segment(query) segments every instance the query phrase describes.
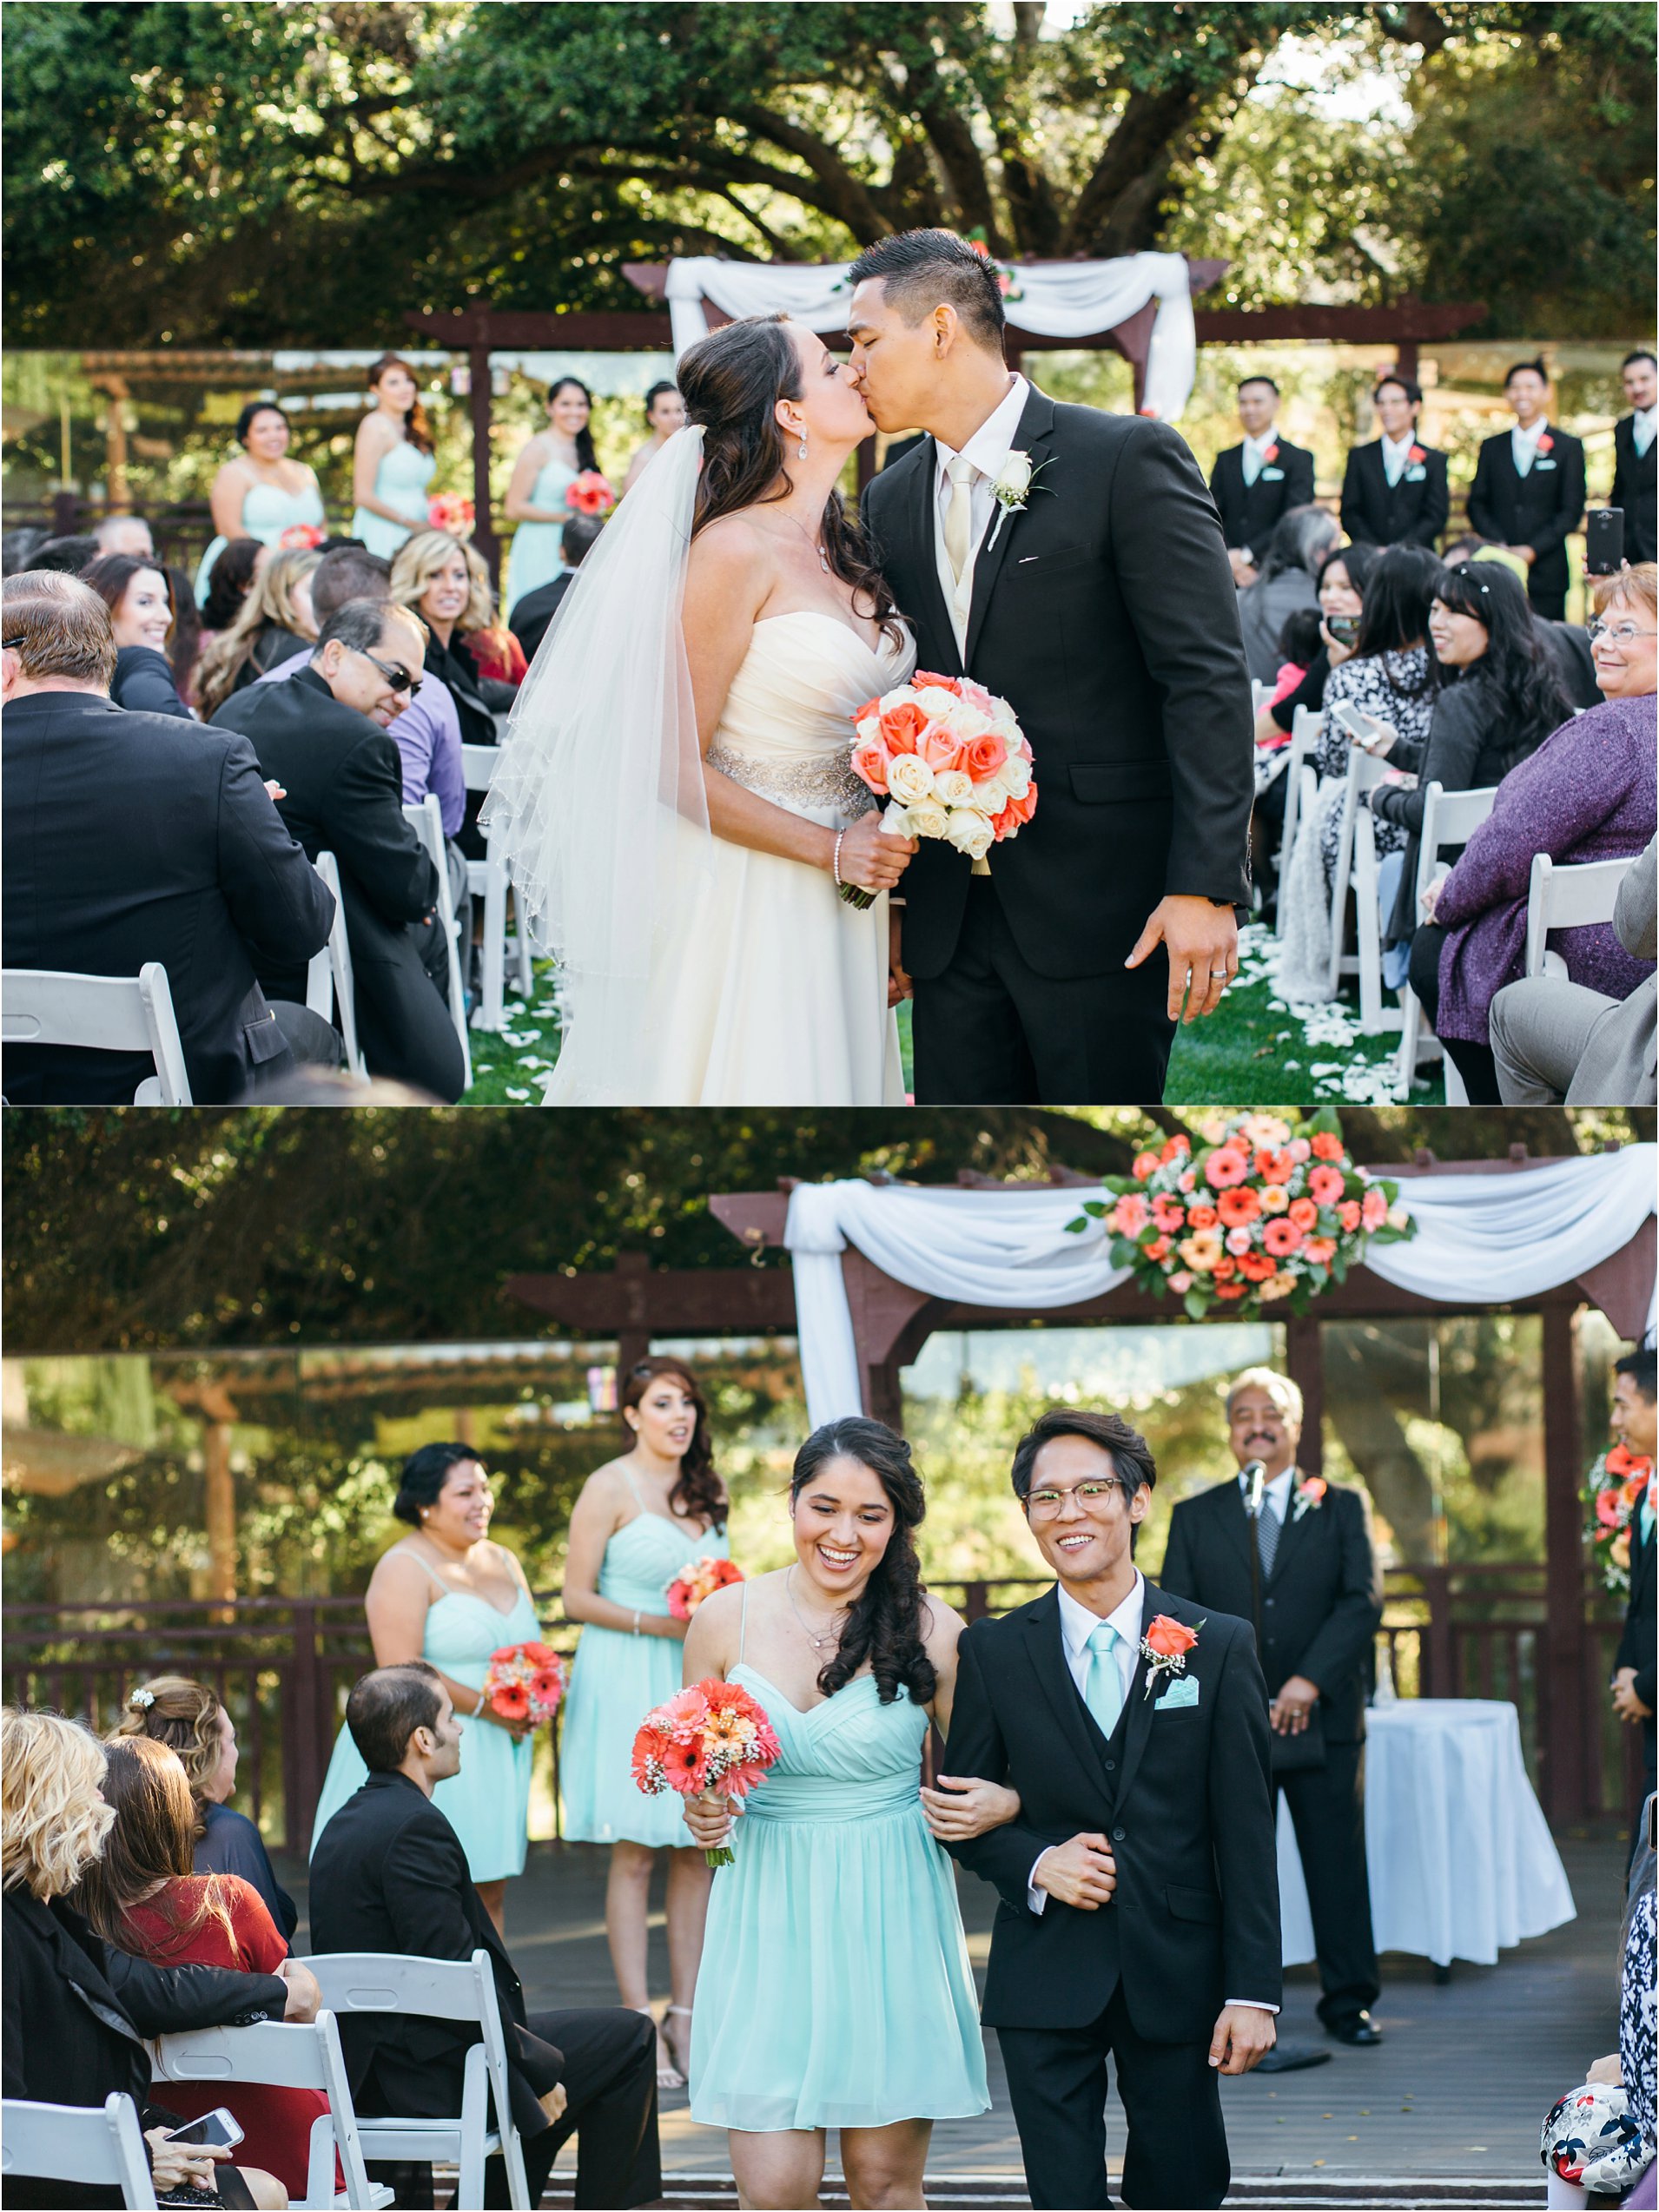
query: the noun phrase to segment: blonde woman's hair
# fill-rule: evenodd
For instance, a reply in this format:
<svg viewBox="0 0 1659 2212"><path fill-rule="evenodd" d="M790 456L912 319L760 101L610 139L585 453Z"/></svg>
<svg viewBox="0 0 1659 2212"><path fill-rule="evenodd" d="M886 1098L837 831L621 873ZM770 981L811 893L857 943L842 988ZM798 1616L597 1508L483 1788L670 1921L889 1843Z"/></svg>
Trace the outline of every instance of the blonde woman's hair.
<svg viewBox="0 0 1659 2212"><path fill-rule="evenodd" d="M1612 604L1623 600L1635 606L1639 605L1650 621L1659 618L1659 565L1649 562L1631 565L1594 580L1592 598L1595 615L1601 617Z"/></svg>
<svg viewBox="0 0 1659 2212"><path fill-rule="evenodd" d="M195 688L201 712L206 720L233 694L237 677L252 657L262 629L273 624L302 636L293 597L294 587L318 567L323 556L318 548L293 548L275 553L254 579L231 627L213 639L198 663Z"/></svg>
<svg viewBox="0 0 1659 2212"><path fill-rule="evenodd" d="M1247 1389L1254 1388L1264 1391L1285 1418L1300 1427L1304 1416L1304 1400L1299 1386L1288 1377L1265 1367L1253 1367L1242 1371L1231 1382L1225 1403L1229 1421L1236 1398Z"/></svg>
<svg viewBox="0 0 1659 2212"><path fill-rule="evenodd" d="M198 1810L197 1838L206 1832L199 1811L221 1759L220 1720L223 1707L213 1688L189 1678L165 1674L139 1684L130 1692L114 1738L146 1737L168 1747L179 1757Z"/></svg>
<svg viewBox="0 0 1659 2212"><path fill-rule="evenodd" d="M428 529L414 532L400 547L393 560L390 584L393 600L413 610L446 561L459 549L466 563L471 587L468 601L455 626L461 635L489 631L494 620L494 601L488 569L473 547L441 529Z"/></svg>
<svg viewBox="0 0 1659 2212"><path fill-rule="evenodd" d="M116 1814L98 1793L107 1762L103 1747L87 1728L55 1713L0 1708L0 1878L6 1891L20 1886L43 1902L74 1891L87 1867L101 1855Z"/></svg>

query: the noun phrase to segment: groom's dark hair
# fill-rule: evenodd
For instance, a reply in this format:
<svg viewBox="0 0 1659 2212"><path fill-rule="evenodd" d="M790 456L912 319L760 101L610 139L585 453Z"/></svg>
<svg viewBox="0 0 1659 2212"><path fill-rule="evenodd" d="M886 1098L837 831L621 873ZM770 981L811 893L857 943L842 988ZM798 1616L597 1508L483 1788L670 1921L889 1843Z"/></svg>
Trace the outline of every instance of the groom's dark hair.
<svg viewBox="0 0 1659 2212"><path fill-rule="evenodd" d="M1130 1500L1140 1487L1155 1488L1156 1472L1154 1458L1145 1437L1117 1415L1071 1407L1055 1407L1042 1414L1016 1447L1011 1470L1013 1488L1022 1505L1030 1492L1035 1460L1044 1445L1056 1438L1076 1436L1097 1445L1110 1456L1119 1485Z"/></svg>
<svg viewBox="0 0 1659 2212"><path fill-rule="evenodd" d="M876 278L884 283L884 297L912 328L941 303L951 304L973 341L1001 355L1005 317L997 268L986 254L959 235L942 228L918 228L895 234L868 248L852 262L847 276L849 286Z"/></svg>

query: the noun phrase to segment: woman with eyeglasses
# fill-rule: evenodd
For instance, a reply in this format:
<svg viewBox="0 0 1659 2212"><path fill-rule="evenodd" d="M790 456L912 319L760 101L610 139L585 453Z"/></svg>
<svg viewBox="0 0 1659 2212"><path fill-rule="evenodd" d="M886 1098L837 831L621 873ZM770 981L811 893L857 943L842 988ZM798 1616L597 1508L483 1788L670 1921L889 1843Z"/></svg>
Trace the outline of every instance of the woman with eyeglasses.
<svg viewBox="0 0 1659 2212"><path fill-rule="evenodd" d="M1530 865L1538 852L1565 866L1614 858L1636 860L1653 836L1656 815L1656 634L1659 627L1659 566L1645 563L1597 581L1591 642L1603 703L1568 719L1503 779L1491 815L1476 831L1451 872L1425 895L1424 920L1413 939L1410 978L1431 1024L1462 1075L1471 1105L1502 1103L1489 1032L1490 1002L1499 989L1523 975ZM1627 997L1655 968L1626 950L1609 921L1561 931L1551 939L1572 981L1618 1000Z"/></svg>
<svg viewBox="0 0 1659 2212"><path fill-rule="evenodd" d="M364 1604L377 1667L421 1659L436 1668L465 1726L459 1773L436 1785L433 1799L460 1838L479 1896L503 1935L506 1882L524 1871L534 1726L496 1714L485 1701L482 1689L492 1654L504 1646L540 1640L540 1622L523 1568L514 1555L487 1535L493 1508L489 1477L473 1446L446 1442L424 1446L406 1461L393 1511L412 1531L383 1554L370 1579ZM348 1731L341 1727L314 1823L312 1849L334 1813L363 1785L367 1772Z"/></svg>

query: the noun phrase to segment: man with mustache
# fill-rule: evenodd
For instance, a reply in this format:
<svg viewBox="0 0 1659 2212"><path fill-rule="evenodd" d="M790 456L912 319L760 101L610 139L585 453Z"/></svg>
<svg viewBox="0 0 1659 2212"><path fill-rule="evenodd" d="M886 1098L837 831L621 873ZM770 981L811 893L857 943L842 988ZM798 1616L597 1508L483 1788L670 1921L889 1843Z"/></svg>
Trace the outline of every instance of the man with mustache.
<svg viewBox="0 0 1659 2212"><path fill-rule="evenodd" d="M1318 2011L1329 2033L1340 2042L1365 2047L1382 2040L1368 2011L1380 1992L1368 1885L1363 1788L1365 1707L1373 1677L1373 1639L1381 1618L1381 1587L1365 1496L1298 1470L1303 1400L1294 1383L1266 1369L1251 1369L1235 1377L1226 1400L1229 1443L1241 1476L1176 1504L1160 1578L1162 1588L1206 1606L1253 1619L1269 1705L1274 1786L1289 1802L1307 1885L1322 1991ZM1259 1520L1252 1531L1243 1470L1259 1460L1266 1471ZM1253 1535L1259 1571L1252 1574Z"/></svg>

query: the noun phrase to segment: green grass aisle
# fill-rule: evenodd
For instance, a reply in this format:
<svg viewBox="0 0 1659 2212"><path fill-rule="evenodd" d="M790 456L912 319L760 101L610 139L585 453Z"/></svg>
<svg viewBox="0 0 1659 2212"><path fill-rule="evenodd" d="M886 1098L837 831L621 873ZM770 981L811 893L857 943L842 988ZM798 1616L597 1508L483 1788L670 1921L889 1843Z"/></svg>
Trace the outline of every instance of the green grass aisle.
<svg viewBox="0 0 1659 2212"><path fill-rule="evenodd" d="M1289 1007L1275 994L1279 943L1266 926L1251 924L1242 934L1239 975L1217 1014L1178 1035L1166 1088L1170 1102L1224 1106L1271 1106L1305 1101L1391 1104L1398 1033L1360 1035L1356 1007L1347 997L1328 1005ZM506 1030L499 1035L472 1032L474 1082L464 1102L479 1105L536 1104L557 1056L559 1033L550 962L537 962L535 997L528 1002L508 994ZM1443 1081L1438 1068L1412 1089L1413 1105L1444 1103ZM910 1008L900 1012L900 1032L907 1087L911 1080Z"/></svg>

